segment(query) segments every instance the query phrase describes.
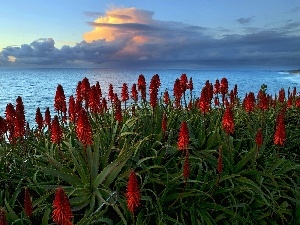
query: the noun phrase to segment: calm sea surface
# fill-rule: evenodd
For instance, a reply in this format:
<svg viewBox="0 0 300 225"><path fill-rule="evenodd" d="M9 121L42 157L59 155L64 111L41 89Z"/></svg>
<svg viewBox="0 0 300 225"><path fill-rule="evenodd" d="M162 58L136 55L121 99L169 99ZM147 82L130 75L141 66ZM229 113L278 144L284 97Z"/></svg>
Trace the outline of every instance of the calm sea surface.
<svg viewBox="0 0 300 225"><path fill-rule="evenodd" d="M75 95L76 85L86 76L92 85L99 81L103 94L107 96L108 87L111 82L115 92L120 93L123 82L127 84L130 90L133 83L137 83L138 77L142 73L145 77L148 86L151 79L154 74L158 74L162 84L160 88L161 93L168 89L171 97L173 90L174 81L181 76L182 73L186 73L188 78L192 77L194 85L193 95L199 98L200 92L206 80L214 84L216 79L220 80L225 76L228 80L231 89L237 83L239 96L244 97L245 93L251 91L256 94L259 90L262 84L267 84L267 92L273 95L283 88L287 91L288 87L296 87L300 91L300 75L294 75L277 71L262 71L258 70L252 71L247 70L233 71L209 70L211 71L195 70L126 70L104 69L8 69L0 69L0 116L4 117L6 105L11 102L14 106L17 97L21 96L25 107L26 117L31 126L35 126L34 120L36 109L39 106L43 115L45 110L48 106L54 114L53 106L56 89L58 83L62 85L66 96L67 102L70 95Z"/></svg>

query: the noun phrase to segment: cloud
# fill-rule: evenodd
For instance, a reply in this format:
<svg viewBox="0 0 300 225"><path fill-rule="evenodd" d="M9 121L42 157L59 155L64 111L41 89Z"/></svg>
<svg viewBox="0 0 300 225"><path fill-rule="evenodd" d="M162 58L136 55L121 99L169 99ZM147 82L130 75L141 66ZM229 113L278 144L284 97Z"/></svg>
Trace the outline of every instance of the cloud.
<svg viewBox="0 0 300 225"><path fill-rule="evenodd" d="M226 35L211 35L217 31L209 28L171 21L161 21L153 18L154 12L132 8L119 8L110 10L92 22L88 22L93 30L84 34L84 40L74 46L65 45L61 49L55 48L55 41L50 38L38 39L29 44L18 46L7 46L0 54L0 66L40 66L73 67L77 66L84 67L141 67L196 68L210 67L214 68L225 67L244 67L253 66L258 67L287 66L299 67L300 49L298 35L282 31L284 30L298 28L299 24L291 21L280 29L261 29L249 28L247 33L243 34L231 33L225 28L218 28L218 30L227 30ZM238 22L246 24L251 22L252 18L240 18Z"/></svg>
<svg viewBox="0 0 300 225"><path fill-rule="evenodd" d="M240 18L236 20L237 22L243 25L247 25L253 21L253 19L251 18Z"/></svg>

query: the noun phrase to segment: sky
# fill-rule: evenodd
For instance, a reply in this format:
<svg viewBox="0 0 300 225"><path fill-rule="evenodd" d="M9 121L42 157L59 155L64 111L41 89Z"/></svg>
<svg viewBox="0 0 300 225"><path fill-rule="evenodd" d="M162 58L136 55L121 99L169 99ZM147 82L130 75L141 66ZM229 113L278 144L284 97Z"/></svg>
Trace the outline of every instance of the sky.
<svg viewBox="0 0 300 225"><path fill-rule="evenodd" d="M0 68L58 68L62 67L115 68L156 68L213 69L236 68L291 69L300 69L300 0L253 0L249 1L233 0L154 0L150 1L130 0L107 1L103 0L53 0L49 1L33 0L2 0L0 11Z"/></svg>

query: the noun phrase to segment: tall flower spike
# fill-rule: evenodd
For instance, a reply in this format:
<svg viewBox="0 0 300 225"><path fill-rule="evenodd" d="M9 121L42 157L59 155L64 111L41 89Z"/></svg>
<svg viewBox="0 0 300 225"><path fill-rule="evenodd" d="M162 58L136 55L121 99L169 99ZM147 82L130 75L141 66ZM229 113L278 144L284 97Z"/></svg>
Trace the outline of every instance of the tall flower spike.
<svg viewBox="0 0 300 225"><path fill-rule="evenodd" d="M113 101L114 97L113 85L111 84L109 84L108 97L109 100L112 101Z"/></svg>
<svg viewBox="0 0 300 225"><path fill-rule="evenodd" d="M43 127L43 117L41 113L39 106L36 111L36 115L35 120L38 126L38 128L40 131Z"/></svg>
<svg viewBox="0 0 300 225"><path fill-rule="evenodd" d="M146 101L146 83L145 78L143 74L140 74L138 78L138 89L141 93L141 97L143 101Z"/></svg>
<svg viewBox="0 0 300 225"><path fill-rule="evenodd" d="M138 183L136 173L133 171L135 170L131 170L127 186L126 196L127 200L127 206L131 213L134 213L135 209L140 205L141 196L140 198L140 191L138 187Z"/></svg>
<svg viewBox="0 0 300 225"><path fill-rule="evenodd" d="M285 128L284 120L284 116L285 116L283 111L281 111L278 115L276 120L276 124L274 136L274 143L275 145L279 145L283 146L286 139Z"/></svg>
<svg viewBox="0 0 300 225"><path fill-rule="evenodd" d="M135 82L132 86L131 94L131 98L136 102L138 101L138 93L136 87L136 85Z"/></svg>
<svg viewBox="0 0 300 225"><path fill-rule="evenodd" d="M188 129L187 124L184 120L181 124L180 131L179 130L178 145L178 149L181 150L187 150L189 142L189 133Z"/></svg>
<svg viewBox="0 0 300 225"><path fill-rule="evenodd" d="M163 102L167 105L171 104L170 103L170 99L169 94L167 90L165 90L163 97Z"/></svg>
<svg viewBox="0 0 300 225"><path fill-rule="evenodd" d="M230 107L228 107L228 109L227 107L223 116L222 123L222 127L225 132L229 135L234 133L234 122L233 113Z"/></svg>
<svg viewBox="0 0 300 225"><path fill-rule="evenodd" d="M60 144L62 141L62 128L60 127L59 120L57 115L55 115L51 125L51 140L53 143Z"/></svg>
<svg viewBox="0 0 300 225"><path fill-rule="evenodd" d="M93 143L92 140L92 130L91 125L90 125L88 116L86 111L82 108L79 113L78 118L76 125L76 134L79 141L84 144L84 146L90 145Z"/></svg>
<svg viewBox="0 0 300 225"><path fill-rule="evenodd" d="M44 123L48 126L48 130L51 130L51 116L49 107L48 106L45 112L45 118Z"/></svg>
<svg viewBox="0 0 300 225"><path fill-rule="evenodd" d="M7 218L6 217L6 213L4 208L0 207L0 225L8 225Z"/></svg>
<svg viewBox="0 0 300 225"><path fill-rule="evenodd" d="M52 217L53 221L59 225L72 225L71 218L72 220L73 216L70 205L69 200L63 188L60 187L56 189L55 198L53 204L53 210Z"/></svg>
<svg viewBox="0 0 300 225"><path fill-rule="evenodd" d="M33 212L33 207L30 194L29 191L30 190L26 187L24 190L24 210L27 217L31 217Z"/></svg>
<svg viewBox="0 0 300 225"><path fill-rule="evenodd" d="M150 96L150 105L153 107L151 108L155 108L157 104L158 98L157 100L158 91L160 84L160 79L158 74L157 74L153 76L151 80L149 88Z"/></svg>
<svg viewBox="0 0 300 225"><path fill-rule="evenodd" d="M62 112L62 113L66 114L67 109L66 104L66 99L63 88L59 83L56 90L54 105L55 110L58 112Z"/></svg>
<svg viewBox="0 0 300 225"><path fill-rule="evenodd" d="M76 105L75 100L72 94L69 98L69 104L68 113L70 122L74 123L76 119L76 112L75 114L76 110L75 109Z"/></svg>
<svg viewBox="0 0 300 225"><path fill-rule="evenodd" d="M124 102L128 100L129 98L128 87L126 83L123 83L121 95L121 101Z"/></svg>

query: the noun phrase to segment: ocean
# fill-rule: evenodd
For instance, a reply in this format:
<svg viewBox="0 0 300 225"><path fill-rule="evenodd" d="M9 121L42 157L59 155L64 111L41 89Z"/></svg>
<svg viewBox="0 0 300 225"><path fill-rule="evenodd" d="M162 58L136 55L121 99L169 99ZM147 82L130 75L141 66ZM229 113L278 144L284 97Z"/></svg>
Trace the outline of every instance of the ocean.
<svg viewBox="0 0 300 225"><path fill-rule="evenodd" d="M54 97L58 83L63 87L67 102L70 95L75 95L77 85L84 77L88 78L91 85L95 85L98 80L103 94L106 98L110 82L112 84L116 93L120 94L123 83L127 84L130 91L133 83L137 83L138 77L141 73L145 76L148 88L153 75L158 74L161 81L160 93L162 93L167 89L171 97L173 93L173 88L176 78L180 78L181 74L185 73L188 78L192 77L194 86L193 96L199 97L202 88L208 79L213 85L216 79L221 80L224 76L228 80L230 90L237 83L239 97L243 98L245 94L251 91L257 94L262 84L267 84L267 93L274 96L281 88L285 89L287 94L288 87L292 88L295 87L300 91L300 75L293 74L272 70L168 70L140 70L118 69L0 69L0 116L5 117L5 108L8 103L15 105L16 97L21 96L24 104L26 119L30 124L30 127L35 126L35 111L39 106L43 115L47 107L49 107L53 116L54 111Z"/></svg>

